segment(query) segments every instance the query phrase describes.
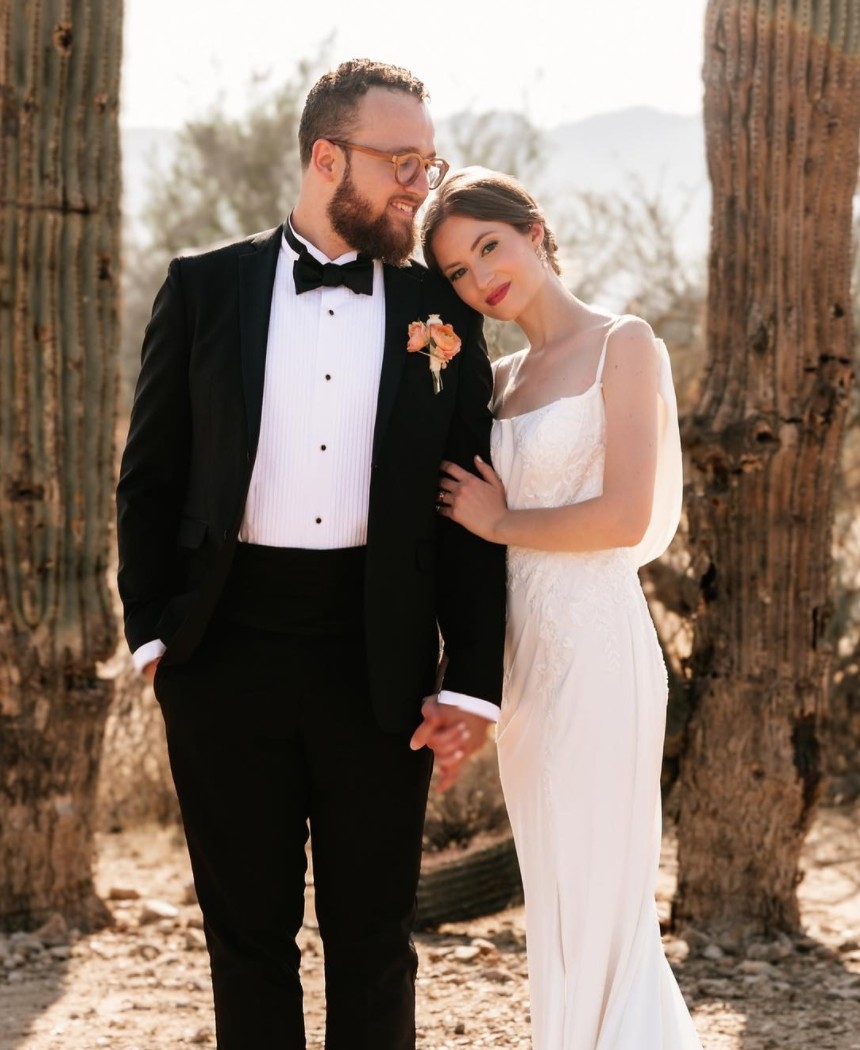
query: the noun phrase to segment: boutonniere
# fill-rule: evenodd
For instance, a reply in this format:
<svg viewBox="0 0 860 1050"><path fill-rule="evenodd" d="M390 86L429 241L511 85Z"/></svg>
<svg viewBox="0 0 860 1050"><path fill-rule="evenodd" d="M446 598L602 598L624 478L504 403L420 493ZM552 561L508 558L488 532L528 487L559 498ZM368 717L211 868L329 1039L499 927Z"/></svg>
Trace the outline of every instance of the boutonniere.
<svg viewBox="0 0 860 1050"><path fill-rule="evenodd" d="M450 324L443 324L438 314L431 314L425 322L418 321L410 323L408 330L408 338L407 351L412 352L419 352L427 355L434 386L434 393L438 394L442 388L441 372L461 348L461 341Z"/></svg>

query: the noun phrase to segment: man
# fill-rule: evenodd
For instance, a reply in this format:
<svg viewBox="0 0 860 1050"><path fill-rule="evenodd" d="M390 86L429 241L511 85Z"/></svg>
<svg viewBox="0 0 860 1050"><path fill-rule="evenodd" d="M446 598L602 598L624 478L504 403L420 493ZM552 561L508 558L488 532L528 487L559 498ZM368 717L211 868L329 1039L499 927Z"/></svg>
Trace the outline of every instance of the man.
<svg viewBox="0 0 860 1050"><path fill-rule="evenodd" d="M415 213L448 166L436 157L424 86L404 69L358 59L324 76L309 93L299 127L302 188L288 223L238 243L171 262L144 338L141 368L118 490L119 578L128 642L163 708L170 756L210 952L219 1050L305 1047L297 933L303 920L306 841L310 825L317 915L325 954L328 1050L410 1050L415 1046L413 920L426 795L433 761L427 742L445 757L444 778L451 779L462 756L479 747L500 700L504 613L504 550L481 542L436 514L439 463L488 456L490 373L478 316L462 305L448 284L408 259L415 243ZM453 327L463 344L446 366L438 393L426 354L406 352L410 324L434 314ZM433 698L441 630L446 656L444 691Z"/></svg>

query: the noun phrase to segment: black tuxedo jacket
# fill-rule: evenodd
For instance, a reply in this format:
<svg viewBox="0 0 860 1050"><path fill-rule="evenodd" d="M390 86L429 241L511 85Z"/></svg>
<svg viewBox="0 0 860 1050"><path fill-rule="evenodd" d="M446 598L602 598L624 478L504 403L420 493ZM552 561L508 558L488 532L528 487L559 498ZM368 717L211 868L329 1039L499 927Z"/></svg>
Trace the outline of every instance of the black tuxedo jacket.
<svg viewBox="0 0 860 1050"><path fill-rule="evenodd" d="M391 731L411 729L419 719L421 698L433 691L441 631L448 660L444 688L500 703L505 601L504 549L481 540L434 513L439 464L446 457L470 468L476 452L489 462L491 375L479 317L458 299L449 283L414 262L402 268L385 266L386 334L374 436L368 528L365 610L367 655L373 705L380 726ZM186 661L203 635L229 571L241 523L259 435L270 308L282 226L234 244L171 262L144 337L141 366L117 491L120 595L124 606L126 636L132 650L158 637L166 643L165 661ZM443 392L435 395L426 356L406 351L408 324L436 312L460 334L463 348L443 372Z"/></svg>

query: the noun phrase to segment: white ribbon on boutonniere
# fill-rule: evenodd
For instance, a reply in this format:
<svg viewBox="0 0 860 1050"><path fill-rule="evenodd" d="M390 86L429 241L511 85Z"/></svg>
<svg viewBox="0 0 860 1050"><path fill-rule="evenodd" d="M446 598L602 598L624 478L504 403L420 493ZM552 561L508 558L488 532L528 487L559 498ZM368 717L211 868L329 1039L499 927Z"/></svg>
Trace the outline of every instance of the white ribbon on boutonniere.
<svg viewBox="0 0 860 1050"><path fill-rule="evenodd" d="M407 350L411 352L419 352L427 355L434 386L434 393L438 394L442 389L441 371L446 368L449 361L460 351L461 341L450 324L444 324L438 314L430 314L425 322L417 321L409 324Z"/></svg>

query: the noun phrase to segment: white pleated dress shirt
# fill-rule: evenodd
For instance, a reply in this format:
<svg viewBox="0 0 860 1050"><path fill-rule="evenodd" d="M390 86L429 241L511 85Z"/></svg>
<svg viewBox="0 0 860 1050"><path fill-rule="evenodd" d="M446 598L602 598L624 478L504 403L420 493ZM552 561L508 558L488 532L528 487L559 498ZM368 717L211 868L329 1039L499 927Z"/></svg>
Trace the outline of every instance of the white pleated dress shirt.
<svg viewBox="0 0 860 1050"><path fill-rule="evenodd" d="M360 546L366 544L373 435L385 332L385 305L382 264L374 263L373 296L359 295L345 287L322 287L296 295L292 273L296 254L283 239L277 265L270 318L259 442L239 540L256 544L309 549L330 549ZM332 261L344 264L357 256L351 252ZM322 262L330 261L310 245L309 251Z"/></svg>
<svg viewBox="0 0 860 1050"><path fill-rule="evenodd" d="M345 287L323 287L296 294L292 271L297 254L282 237L271 304L259 442L238 540L266 546L312 549L339 549L366 544L373 440L385 331L385 301L382 263L374 261L373 295L360 295ZM487 701L443 690L438 699L495 721L499 709ZM166 650L160 639L136 649L133 659L139 670ZM357 257L355 250L331 261L311 244L303 241L312 255L321 262L347 263Z"/></svg>

